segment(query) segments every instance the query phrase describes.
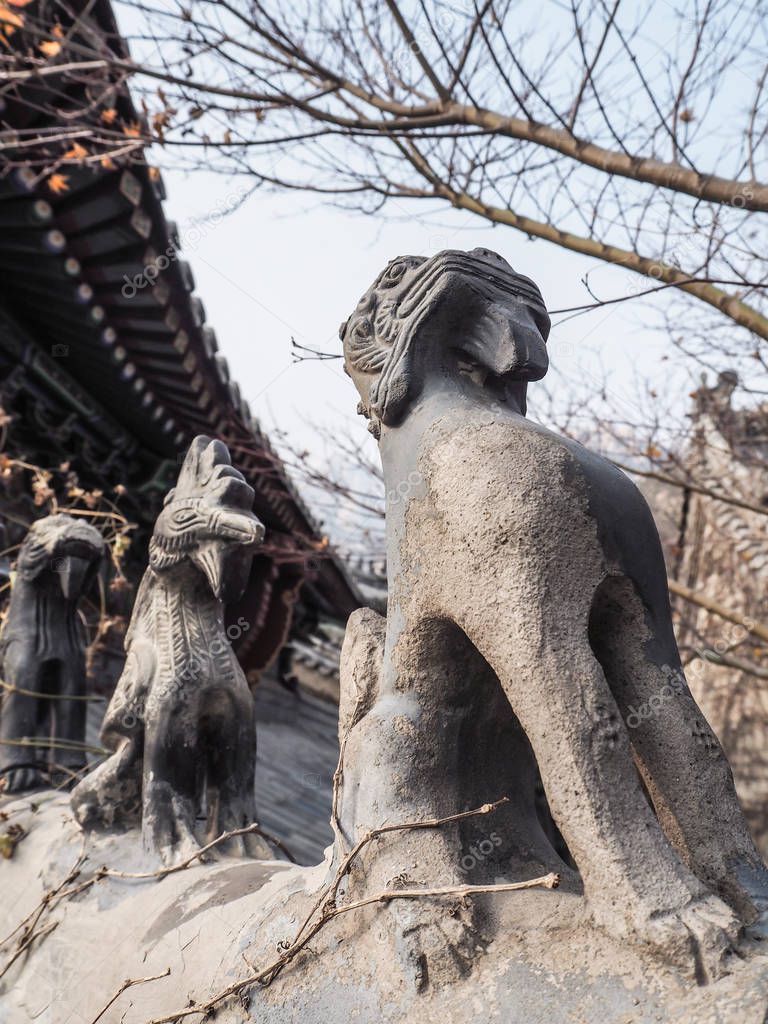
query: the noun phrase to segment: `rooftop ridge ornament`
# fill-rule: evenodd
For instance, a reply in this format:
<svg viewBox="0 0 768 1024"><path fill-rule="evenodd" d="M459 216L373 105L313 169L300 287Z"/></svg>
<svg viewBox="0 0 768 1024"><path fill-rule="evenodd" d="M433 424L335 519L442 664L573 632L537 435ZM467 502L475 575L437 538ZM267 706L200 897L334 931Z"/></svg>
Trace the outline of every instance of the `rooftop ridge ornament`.
<svg viewBox="0 0 768 1024"><path fill-rule="evenodd" d="M473 860L473 881L527 877L559 870L566 890L582 891L593 923L702 982L725 973L744 934L767 934L768 873L755 848L736 798L731 772L720 745L689 692L673 633L662 550L651 513L635 485L607 460L525 418L527 385L546 374L548 317L537 288L492 251L477 249L393 260L376 280L341 331L346 365L379 443L387 494L388 617L385 622L368 609L354 614L348 626L342 669L342 720L349 727L337 832L340 849L388 821L435 817L507 795L510 799L494 822L499 839ZM399 946L419 988L425 975L472 963L493 927L462 911L447 930L444 917L428 908L403 920ZM358 881L363 898L407 864L436 885L456 882L471 836L458 830L435 835L411 831L389 846ZM566 868L540 823L535 794L537 763L552 814L581 876Z"/></svg>
<svg viewBox="0 0 768 1024"><path fill-rule="evenodd" d="M253 553L264 537L264 527L251 510L254 492L232 464L225 444L200 435L190 444L175 487L168 493L150 542L150 562L140 585L125 642L128 659L104 718L102 740L113 754L77 785L72 795L73 812L84 829L132 826L140 822L145 847L169 864L185 858L222 832L239 829L254 822L255 714L250 690L226 634L222 605L239 597L248 581ZM246 834L230 841L228 850L268 859L273 855L259 835ZM197 818L202 811L206 816L205 836L198 835Z"/></svg>

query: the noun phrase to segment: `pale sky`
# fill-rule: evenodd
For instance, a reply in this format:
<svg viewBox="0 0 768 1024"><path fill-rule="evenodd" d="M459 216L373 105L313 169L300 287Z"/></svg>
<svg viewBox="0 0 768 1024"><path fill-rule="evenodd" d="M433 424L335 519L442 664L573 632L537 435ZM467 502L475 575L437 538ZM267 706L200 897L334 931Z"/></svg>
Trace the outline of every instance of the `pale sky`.
<svg viewBox="0 0 768 1024"><path fill-rule="evenodd" d="M358 397L338 362L292 363L290 339L321 350L339 352L338 328L386 262L402 253L429 255L447 247L469 249L481 245L501 253L514 267L537 281L550 309L566 308L592 301L580 280L591 269L590 284L603 297L614 297L651 284L633 273L567 252L544 241L531 242L511 228L486 226L473 214L414 203L394 202L379 216L346 213L301 195L257 192L215 225L204 220L214 208L230 205L245 186L212 174L163 171L168 194L166 213L179 223L183 256L193 267L197 291L245 399L266 428L276 423L310 451L318 441L311 424L356 424L364 435L365 423L354 415ZM549 344L553 376L562 386L610 371L613 391L632 410L636 374L654 376L668 370L658 360L669 344L655 331L643 329L641 300L592 311L553 328Z"/></svg>
<svg viewBox="0 0 768 1024"><path fill-rule="evenodd" d="M442 249L487 247L503 255L514 267L537 282L551 311L592 301L581 280L588 272L591 288L603 299L621 297L655 284L626 270L572 253L503 226L491 227L469 212L402 199L390 201L376 216L344 212L303 193L258 191L217 224L205 223L212 210L234 205L249 182L200 171L189 173L171 169L175 155L156 147L149 157L161 166L168 194L166 214L179 223L183 257L192 265L198 293L244 397L267 431L277 426L288 433L294 446L321 456L328 452L316 429L318 424L366 439L366 423L354 414L358 397L339 362L292 362L290 339L318 349L339 352L338 329L380 270L393 258L403 254L430 255ZM555 315L549 342L551 366L548 382L565 404L591 381L599 388L608 374L611 405L621 418L636 422L644 417L636 401L645 379L660 391L668 389L683 400L673 403L682 416L687 409L691 367L676 367L671 342L661 332L642 326L653 320L648 301L639 298L565 320ZM670 7L663 30L658 26L638 43L648 61L657 60L675 34L677 22ZM119 8L122 31L143 36L142 15L127 2ZM530 408L535 417L536 384L530 390ZM668 292L653 301L657 308L671 299ZM145 45L137 41L133 55Z"/></svg>
<svg viewBox="0 0 768 1024"><path fill-rule="evenodd" d="M518 270L537 281L550 311L591 302L582 280L588 272L590 285L601 299L614 299L650 287L656 282L608 264L583 257L541 240L533 241L509 227L488 225L469 212L402 199L389 201L377 215L349 214L304 193L257 191L229 216L206 225L206 217L218 207L231 205L249 184L246 178L232 180L203 170L190 173L170 169L179 154L156 147L148 156L162 168L168 194L166 214L179 223L183 256L192 266L199 294L240 390L267 431L276 426L288 433L294 445L318 454L326 451L315 425L367 437L365 422L355 415L357 395L338 362L292 362L290 339L321 350L339 352L338 329L379 271L394 257L407 253L427 256L445 248L471 249L480 244L498 252ZM639 298L566 319L555 315L549 342L551 364L548 385L565 404L592 382L599 388L608 374L611 409L630 422L644 419L637 401L645 382L673 397L666 405L684 420L695 365L677 358L669 337L647 326L657 319L648 300ZM665 77L669 49L687 19L670 4L662 4L635 41L647 75ZM715 126L722 126L742 111L749 79L736 62L709 105L716 111ZM122 31L138 37L131 45L135 55L144 49L151 64L157 48L148 40L144 15L127 0L118 6ZM714 163L723 146L719 128L703 138ZM521 7L521 14L540 22L540 6L532 0ZM569 15L551 2L546 18L565 18L570 32ZM214 77L226 75L228 69L213 62L205 71ZM653 298L657 311L673 298L669 291ZM530 409L535 416L537 384L530 389ZM629 193L633 184L621 180L618 188ZM277 153L275 164L293 157Z"/></svg>

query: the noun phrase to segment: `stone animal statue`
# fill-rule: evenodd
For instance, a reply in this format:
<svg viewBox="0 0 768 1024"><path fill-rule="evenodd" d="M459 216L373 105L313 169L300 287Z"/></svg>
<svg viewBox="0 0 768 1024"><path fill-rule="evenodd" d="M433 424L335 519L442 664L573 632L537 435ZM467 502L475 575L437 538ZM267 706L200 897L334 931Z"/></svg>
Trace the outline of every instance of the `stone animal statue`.
<svg viewBox="0 0 768 1024"><path fill-rule="evenodd" d="M224 443L199 435L189 448L175 488L168 493L151 537L149 565L140 585L125 642L128 658L105 716L101 740L114 753L78 784L72 795L72 808L83 829L140 824L145 848L169 864L198 850L201 841L254 822L255 722L252 694L225 632L223 604L239 598L248 580L254 550L263 540L264 528L252 510L254 493L239 471L233 467ZM270 857L267 847L257 835L241 836L229 844L230 852ZM195 821L201 813L206 819L205 836L199 836Z"/></svg>
<svg viewBox="0 0 768 1024"><path fill-rule="evenodd" d="M86 636L78 614L78 602L94 580L106 547L97 528L73 516L58 514L34 521L20 549L7 614L0 635L1 677L3 684L0 712L0 770L3 774L5 792L17 792L41 785L40 765L77 772L85 763L86 675L85 654ZM39 739L40 746L16 746L24 739Z"/></svg>
<svg viewBox="0 0 768 1024"><path fill-rule="evenodd" d="M349 624L344 656L355 694L342 694L342 734L348 735L338 829L342 851L368 830L389 823L450 815L505 795L511 798L487 857L475 858L473 882L494 881L494 876L533 877L560 865L567 885L581 884L592 919L618 939L631 941L704 980L719 977L738 943L762 933L768 904L768 872L756 851L737 801L728 761L686 686L672 626L663 558L652 515L637 488L611 463L526 418L526 386L546 374L549 321L539 289L493 252L479 249L396 259L381 273L341 330L346 365L379 446L387 490L386 520L389 593L386 623L369 610L355 613ZM417 881L438 885L466 882L466 851L485 825L478 819L446 829L412 830L391 834L358 882L372 890L388 888L406 865ZM431 970L467 970L478 942L475 919L408 909L400 921L405 958L412 961L417 988ZM536 817L536 761L551 812L579 871L581 882L564 868Z"/></svg>

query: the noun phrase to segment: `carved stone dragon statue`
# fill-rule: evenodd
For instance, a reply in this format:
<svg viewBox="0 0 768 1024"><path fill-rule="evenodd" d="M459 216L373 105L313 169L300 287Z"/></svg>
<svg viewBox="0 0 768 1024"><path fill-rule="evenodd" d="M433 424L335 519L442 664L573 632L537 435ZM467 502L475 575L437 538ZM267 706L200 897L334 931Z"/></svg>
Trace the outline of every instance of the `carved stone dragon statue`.
<svg viewBox="0 0 768 1024"><path fill-rule="evenodd" d="M77 785L71 798L75 814L83 828L129 826L140 822L145 847L170 863L199 849L200 842L254 822L255 711L250 690L225 632L223 604L238 598L247 584L253 553L263 538L264 528L252 511L254 491L232 465L224 443L201 436L192 441L175 488L169 492L151 538L149 566L140 585L126 639L127 662L105 716L101 740L114 753ZM233 840L229 851L270 858L266 844L255 834ZM204 836L199 836L195 821L203 813L207 820Z"/></svg>
<svg viewBox="0 0 768 1024"><path fill-rule="evenodd" d="M58 514L34 521L21 547L7 614L0 636L3 690L0 712L0 767L3 771L5 792L16 792L35 787L41 783L40 764L76 771L85 763L83 748L85 738L86 700L85 632L78 616L78 601L93 581L106 547L97 528L70 515ZM16 745L27 739L40 739L40 747Z"/></svg>
<svg viewBox="0 0 768 1024"><path fill-rule="evenodd" d="M381 273L341 331L347 367L379 444L387 491L389 597L386 625L367 609L352 616L345 641L346 678L355 680L355 693L341 694L349 732L340 816L341 841L346 844L387 822L445 816L508 795L495 850L478 861L471 880L482 884L500 876L524 878L559 869L567 885L582 885L591 917L615 937L634 942L703 979L719 977L748 924L761 931L768 899L768 873L755 848L736 798L729 762L687 688L672 628L663 557L653 518L642 496L626 476L604 459L526 419L526 388L546 373L549 318L537 286L488 249L395 259ZM436 885L467 881L459 866L473 833L460 825L452 829L404 832L374 859L359 883L374 893L407 864ZM448 951L462 971L472 962L478 928L467 914L463 923L408 909L401 932L410 941L415 973L435 972ZM562 866L535 813L536 761L554 818L579 869L580 881ZM633 709L649 706L653 714L632 716Z"/></svg>

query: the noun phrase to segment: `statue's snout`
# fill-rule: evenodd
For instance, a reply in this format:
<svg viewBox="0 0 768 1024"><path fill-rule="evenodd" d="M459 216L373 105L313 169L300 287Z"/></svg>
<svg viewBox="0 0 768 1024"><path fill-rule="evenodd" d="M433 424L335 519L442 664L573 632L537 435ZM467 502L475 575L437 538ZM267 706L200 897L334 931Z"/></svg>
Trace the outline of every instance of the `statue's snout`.
<svg viewBox="0 0 768 1024"><path fill-rule="evenodd" d="M490 312L491 317L495 322L499 333L489 338L486 348L485 362L489 370L497 376L526 382L539 380L545 376L549 366L549 361L545 343L538 329L528 314L523 310L511 316L505 308L493 307Z"/></svg>
<svg viewBox="0 0 768 1024"><path fill-rule="evenodd" d="M461 340L459 350L466 359L481 368L494 377L508 380L529 382L541 379L547 373L549 362L545 342L537 326L528 312L523 306L512 308L505 304L490 303L486 305L475 315L470 329L461 331L458 336Z"/></svg>
<svg viewBox="0 0 768 1024"><path fill-rule="evenodd" d="M58 575L61 589L66 600L74 600L81 596L93 562L85 558L69 555L54 560L53 567Z"/></svg>
<svg viewBox="0 0 768 1024"><path fill-rule="evenodd" d="M238 600L247 586L255 550L264 538L265 528L253 513L244 514L228 510L217 510L209 527L210 532L208 538L201 541L191 555L192 559L204 573L214 596L226 605Z"/></svg>

